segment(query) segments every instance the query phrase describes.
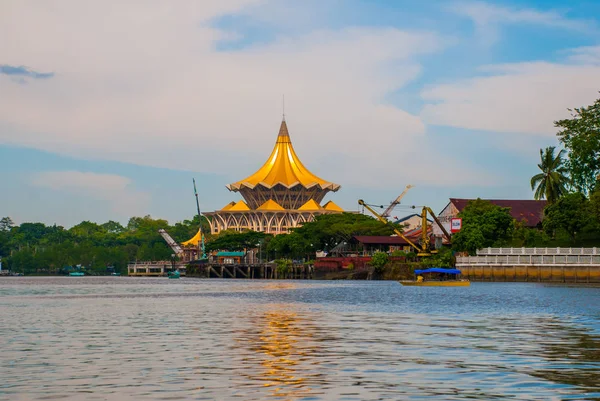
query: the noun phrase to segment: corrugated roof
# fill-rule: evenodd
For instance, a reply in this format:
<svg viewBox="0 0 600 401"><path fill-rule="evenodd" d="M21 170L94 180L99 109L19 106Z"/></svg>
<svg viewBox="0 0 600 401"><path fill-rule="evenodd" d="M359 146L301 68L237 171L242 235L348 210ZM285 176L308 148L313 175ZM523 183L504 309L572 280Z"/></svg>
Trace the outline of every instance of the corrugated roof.
<svg viewBox="0 0 600 401"><path fill-rule="evenodd" d="M392 245L409 245L406 241L400 237L396 236L354 236L353 238L360 243L365 244L371 244Z"/></svg>
<svg viewBox="0 0 600 401"><path fill-rule="evenodd" d="M223 252L219 252L215 255L218 257L244 257L246 253L242 252L235 252L221 251Z"/></svg>
<svg viewBox="0 0 600 401"><path fill-rule="evenodd" d="M513 218L518 221L524 221L528 227L535 227L540 223L543 217L543 212L547 202L546 200L507 200L485 199L495 205L502 207L508 207ZM450 198L450 201L460 213L470 201L475 199L466 199Z"/></svg>

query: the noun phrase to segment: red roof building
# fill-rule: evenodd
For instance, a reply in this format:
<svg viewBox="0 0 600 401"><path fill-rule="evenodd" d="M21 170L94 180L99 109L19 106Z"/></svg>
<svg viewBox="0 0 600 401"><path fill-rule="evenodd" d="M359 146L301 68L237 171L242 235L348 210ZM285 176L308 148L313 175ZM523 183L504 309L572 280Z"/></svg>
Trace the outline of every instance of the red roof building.
<svg viewBox="0 0 600 401"><path fill-rule="evenodd" d="M493 204L505 208L510 208L510 214L516 220L523 223L527 227L539 227L543 218L543 213L547 203L545 200L507 200L485 199ZM450 220L454 218L467 206L468 202L475 199L470 199L450 198L450 202L447 205L440 213L438 217L446 230L450 233ZM434 234L437 236L442 235L442 231L434 224Z"/></svg>

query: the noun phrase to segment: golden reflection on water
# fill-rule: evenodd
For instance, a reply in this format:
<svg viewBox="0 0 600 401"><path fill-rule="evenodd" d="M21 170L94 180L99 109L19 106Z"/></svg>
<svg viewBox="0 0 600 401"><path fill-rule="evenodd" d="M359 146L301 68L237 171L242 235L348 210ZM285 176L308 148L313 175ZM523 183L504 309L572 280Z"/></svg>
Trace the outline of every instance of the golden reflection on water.
<svg viewBox="0 0 600 401"><path fill-rule="evenodd" d="M290 309L291 305L276 304L271 306L269 310L249 318L250 325L248 329L243 331L238 339L238 344L250 353L243 360L245 369L242 374L249 380L271 390L267 393L273 397L291 399L309 396L313 392L309 385L314 378L319 362L316 356L318 347L315 338L315 326L305 317Z"/></svg>

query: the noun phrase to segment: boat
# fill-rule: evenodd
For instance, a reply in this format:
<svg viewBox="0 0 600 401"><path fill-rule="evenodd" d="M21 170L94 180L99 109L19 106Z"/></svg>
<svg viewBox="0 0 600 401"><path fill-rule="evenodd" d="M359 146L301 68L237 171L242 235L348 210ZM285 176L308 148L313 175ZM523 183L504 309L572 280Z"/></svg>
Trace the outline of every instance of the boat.
<svg viewBox="0 0 600 401"><path fill-rule="evenodd" d="M84 276L84 273L82 272L71 272L70 271L69 276Z"/></svg>
<svg viewBox="0 0 600 401"><path fill-rule="evenodd" d="M429 268L427 269L415 270L415 275L417 275L417 279L413 281L399 281L402 286L415 286L438 287L459 287L470 286L470 281L458 277L461 273L461 271L457 269L441 268ZM431 274L435 274L432 276L428 276Z"/></svg>
<svg viewBox="0 0 600 401"><path fill-rule="evenodd" d="M176 270L177 271L172 271L167 274L169 279L179 279L180 277L180 272Z"/></svg>

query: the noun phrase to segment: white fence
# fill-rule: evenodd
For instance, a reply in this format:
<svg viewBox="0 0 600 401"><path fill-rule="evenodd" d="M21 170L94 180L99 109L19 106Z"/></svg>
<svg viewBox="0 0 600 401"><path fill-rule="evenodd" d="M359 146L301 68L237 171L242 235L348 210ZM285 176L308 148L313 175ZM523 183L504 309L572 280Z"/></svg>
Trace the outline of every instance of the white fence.
<svg viewBox="0 0 600 401"><path fill-rule="evenodd" d="M525 255L514 254L510 255L496 255L460 256L456 258L456 267L466 266L485 265L508 265L512 266L519 265L526 265L530 266L539 265L593 265L600 266L600 254L562 254L558 255L546 254L533 254Z"/></svg>
<svg viewBox="0 0 600 401"><path fill-rule="evenodd" d="M487 255L600 255L600 248L595 247L591 248L571 248L558 247L554 248L484 248L476 251L478 256Z"/></svg>

